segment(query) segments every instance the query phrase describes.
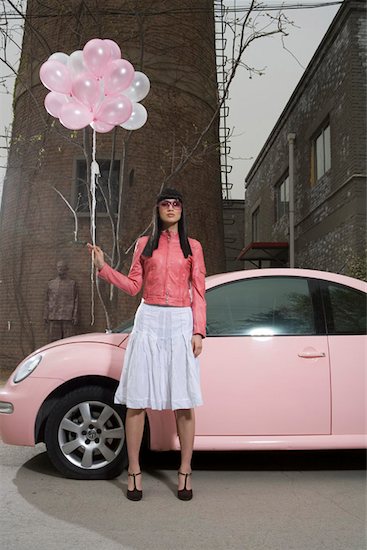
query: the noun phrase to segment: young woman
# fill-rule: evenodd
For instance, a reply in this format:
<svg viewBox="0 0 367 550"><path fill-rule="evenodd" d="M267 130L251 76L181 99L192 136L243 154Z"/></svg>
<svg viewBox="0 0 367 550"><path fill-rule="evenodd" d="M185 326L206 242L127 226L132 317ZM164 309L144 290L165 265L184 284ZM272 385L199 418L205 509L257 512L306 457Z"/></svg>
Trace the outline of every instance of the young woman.
<svg viewBox="0 0 367 550"><path fill-rule="evenodd" d="M194 407L203 404L200 385L200 373L198 356L202 350L202 339L206 337L205 263L201 243L187 235L183 198L180 192L172 188L166 188L157 197L153 213L153 227L151 235L140 237L136 244L130 270L127 276L118 272L105 263L102 250L97 246L88 245L90 253L94 249L94 261L100 277L131 295L136 295L143 288L143 298L136 311L133 328L128 341L120 382L115 394L114 403L126 404L127 409L125 430L129 463L127 497L131 500L140 500L142 496L141 472L139 462L139 454L145 422L145 408L158 410L169 409L175 412L181 451L181 464L178 473L178 485L177 496L182 500L190 500L192 496L191 479L191 465L195 428Z"/></svg>

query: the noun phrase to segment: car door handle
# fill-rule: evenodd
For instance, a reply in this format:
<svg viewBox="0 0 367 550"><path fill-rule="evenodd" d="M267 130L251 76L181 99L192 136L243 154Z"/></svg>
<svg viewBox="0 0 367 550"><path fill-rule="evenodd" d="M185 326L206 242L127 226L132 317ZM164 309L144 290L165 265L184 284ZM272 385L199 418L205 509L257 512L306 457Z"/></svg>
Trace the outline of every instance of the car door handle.
<svg viewBox="0 0 367 550"><path fill-rule="evenodd" d="M325 352L318 351L312 348L307 348L309 349L306 349L300 353L298 353L299 358L300 357L307 358L313 358L324 357L326 356Z"/></svg>

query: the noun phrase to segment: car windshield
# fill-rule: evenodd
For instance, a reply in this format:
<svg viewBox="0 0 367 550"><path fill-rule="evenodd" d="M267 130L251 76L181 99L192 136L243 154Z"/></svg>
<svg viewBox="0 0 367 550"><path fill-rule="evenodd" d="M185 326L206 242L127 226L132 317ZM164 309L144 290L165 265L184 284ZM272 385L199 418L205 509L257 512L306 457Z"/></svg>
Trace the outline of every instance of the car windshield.
<svg viewBox="0 0 367 550"><path fill-rule="evenodd" d="M134 322L134 316L130 318L122 323L118 326L112 329L112 333L130 333L132 330Z"/></svg>

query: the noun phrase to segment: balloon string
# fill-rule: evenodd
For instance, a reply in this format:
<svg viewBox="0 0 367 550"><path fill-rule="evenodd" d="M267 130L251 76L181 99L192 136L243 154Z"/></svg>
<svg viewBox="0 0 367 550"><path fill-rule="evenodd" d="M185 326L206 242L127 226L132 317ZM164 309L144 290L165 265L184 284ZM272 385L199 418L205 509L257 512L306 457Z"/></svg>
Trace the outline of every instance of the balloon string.
<svg viewBox="0 0 367 550"><path fill-rule="evenodd" d="M96 243L96 225L95 221L96 217L96 178L100 175L100 171L98 163L96 161L96 132L93 128L92 162L91 165L91 181L90 185L91 199L91 219L90 230L93 247ZM94 264L94 250L92 254L91 275L91 325L93 325L95 320L94 313L94 275L95 271Z"/></svg>

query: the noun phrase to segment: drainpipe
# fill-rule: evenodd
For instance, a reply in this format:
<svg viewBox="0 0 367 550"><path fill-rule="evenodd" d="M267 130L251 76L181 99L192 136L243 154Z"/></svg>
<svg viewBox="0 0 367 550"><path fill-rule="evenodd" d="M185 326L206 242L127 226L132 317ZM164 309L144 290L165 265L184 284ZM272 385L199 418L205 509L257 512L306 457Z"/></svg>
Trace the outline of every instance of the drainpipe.
<svg viewBox="0 0 367 550"><path fill-rule="evenodd" d="M289 146L289 267L294 269L295 265L294 240L294 142L296 137L296 133L289 133L287 137Z"/></svg>

